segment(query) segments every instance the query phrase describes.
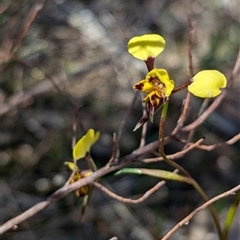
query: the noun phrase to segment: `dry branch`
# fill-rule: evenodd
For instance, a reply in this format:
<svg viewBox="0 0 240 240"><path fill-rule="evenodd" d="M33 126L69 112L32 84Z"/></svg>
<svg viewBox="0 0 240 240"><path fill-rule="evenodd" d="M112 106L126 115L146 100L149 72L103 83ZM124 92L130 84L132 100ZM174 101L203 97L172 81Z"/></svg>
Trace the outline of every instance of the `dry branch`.
<svg viewBox="0 0 240 240"><path fill-rule="evenodd" d="M161 240L165 240L169 239L170 236L177 230L182 226L188 222L191 218L200 211L204 209L213 203L220 199L236 193L239 189L240 191L240 185L237 185L237 186L231 189L230 190L223 193L211 199L198 208L196 209L181 221L170 230Z"/></svg>
<svg viewBox="0 0 240 240"><path fill-rule="evenodd" d="M2 236L2 234L18 225L22 222L38 213L39 212L45 209L50 205L60 199L72 192L84 186L88 185L92 183L99 178L104 176L107 174L117 170L124 166L125 166L138 159L141 155L145 154L151 150L152 149L150 148L155 146L153 144L149 144L149 146L147 145L134 151L134 152L118 160L119 163L114 163L110 166L106 166L99 169L91 175L88 177L82 179L74 183L69 185L65 185L61 188L55 192L45 201L39 203L22 213L16 217L8 221L1 226L0 227L0 233Z"/></svg>

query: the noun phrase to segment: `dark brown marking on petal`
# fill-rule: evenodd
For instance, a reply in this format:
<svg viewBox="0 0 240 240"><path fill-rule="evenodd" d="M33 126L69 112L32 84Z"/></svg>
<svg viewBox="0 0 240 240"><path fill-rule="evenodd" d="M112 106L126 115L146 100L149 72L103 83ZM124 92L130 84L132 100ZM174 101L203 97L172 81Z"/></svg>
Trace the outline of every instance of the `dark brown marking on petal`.
<svg viewBox="0 0 240 240"><path fill-rule="evenodd" d="M143 88L144 84L143 83L139 83L135 85L134 88L141 91Z"/></svg>
<svg viewBox="0 0 240 240"><path fill-rule="evenodd" d="M150 78L149 76L148 82L151 83L156 84L154 83L159 83L159 80L157 76L151 76Z"/></svg>
<svg viewBox="0 0 240 240"><path fill-rule="evenodd" d="M146 112L138 122L135 127L133 131L135 131L146 123L149 119L148 113Z"/></svg>
<svg viewBox="0 0 240 240"><path fill-rule="evenodd" d="M154 77L150 77L148 80L149 83L153 82L155 78Z"/></svg>

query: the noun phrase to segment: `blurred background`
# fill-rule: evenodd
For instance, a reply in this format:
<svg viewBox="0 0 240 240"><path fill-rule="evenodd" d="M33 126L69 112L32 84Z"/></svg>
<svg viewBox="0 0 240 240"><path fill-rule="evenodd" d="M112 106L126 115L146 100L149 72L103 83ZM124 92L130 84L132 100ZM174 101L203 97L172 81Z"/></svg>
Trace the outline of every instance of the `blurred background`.
<svg viewBox="0 0 240 240"><path fill-rule="evenodd" d="M0 151L1 195L1 224L46 198L63 185L70 175L70 171L64 166L64 162L71 160L72 152L73 125L79 108L77 139L81 137L87 129L92 128L101 132L101 137L92 149L92 155L98 167L105 166L111 155L113 133L118 131L121 122L134 96L133 85L148 73L145 64L127 53L127 43L132 36L148 33L158 33L166 39L166 48L156 61L156 68L166 68L177 86L189 79L188 58L188 17L193 20L193 56L194 72L205 69L218 69L229 78L238 54L240 33L239 28L239 1L169 0L136 0L128 1L90 0L86 1L68 0L49 0L45 2L22 42L16 43L25 29L27 16L39 10L36 4L42 1L20 0L1 0L0 6L1 48L0 52L1 62L0 104L1 108ZM188 185L181 183L168 182L146 201L137 205L124 204L108 197L98 189L94 189L90 204L87 210L84 224L80 220L81 198L77 198L72 193L20 225L17 230L6 233L2 238L15 240L26 239L48 240L56 238L60 240L77 239L105 240L115 236L119 239L159 239L178 222L203 202L196 191ZM239 184L239 170L240 142L233 145L220 147L212 151L193 150L177 162L188 170L206 192L210 198ZM205 137L204 144L212 144L226 141L240 132L239 74L220 107L195 131L194 140ZM121 196L138 198L159 181L157 179L145 176L128 176L108 176L100 182ZM218 240L209 211L205 210L196 215L189 224L180 228L170 239ZM128 117L120 144L121 156L130 153L139 146L141 131L131 132L142 115L141 97L140 93ZM171 97L166 133L171 133L175 126L186 94L185 90ZM214 203L223 223L234 195ZM146 139L147 143L157 140L159 115L157 113L154 124L149 124ZM229 235L229 240L236 240L240 235L240 215L238 214ZM191 107L191 115L187 123L193 121L197 116L202 100L193 97ZM138 163L133 166L173 170L162 162L148 164ZM182 149L183 145L174 141L166 146L166 153L174 153ZM16 47L15 52L10 59L12 46ZM84 169L87 165L82 161L79 166Z"/></svg>

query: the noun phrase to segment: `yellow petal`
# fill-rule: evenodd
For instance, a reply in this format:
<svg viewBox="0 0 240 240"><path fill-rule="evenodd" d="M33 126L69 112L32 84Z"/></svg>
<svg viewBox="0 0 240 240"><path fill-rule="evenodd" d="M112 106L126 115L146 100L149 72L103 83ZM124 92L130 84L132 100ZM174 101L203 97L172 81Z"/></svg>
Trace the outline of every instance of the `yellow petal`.
<svg viewBox="0 0 240 240"><path fill-rule="evenodd" d="M76 165L72 162L66 162L64 163L70 170L75 171L79 171L79 169L77 165Z"/></svg>
<svg viewBox="0 0 240 240"><path fill-rule="evenodd" d="M84 140L85 148L86 152L87 152L89 151L92 144L94 140L94 136L95 134L93 129L89 129L85 136Z"/></svg>
<svg viewBox="0 0 240 240"><path fill-rule="evenodd" d="M100 132L98 131L97 131L94 136L92 143L92 145L98 140L100 136Z"/></svg>
<svg viewBox="0 0 240 240"><path fill-rule="evenodd" d="M144 79L140 81L136 84L135 84L133 88L144 92L149 93L154 90L153 87L154 86L150 83L149 82L147 79Z"/></svg>
<svg viewBox="0 0 240 240"><path fill-rule="evenodd" d="M220 72L216 70L205 70L198 72L192 79L193 83L188 86L188 90L194 95L198 97L204 98L208 98L215 97L221 93L220 87L221 88L225 88L227 84L227 81L225 76Z"/></svg>
<svg viewBox="0 0 240 240"><path fill-rule="evenodd" d="M147 95L143 100L144 102L148 102L149 101L154 108L157 108L161 101L161 97L157 91L153 91Z"/></svg>
<svg viewBox="0 0 240 240"><path fill-rule="evenodd" d="M165 96L169 97L171 93L174 88L174 81L170 79L168 74L166 70L164 69L152 69L155 70L155 73L159 80L164 84L166 89Z"/></svg>
<svg viewBox="0 0 240 240"><path fill-rule="evenodd" d="M84 135L76 144L74 147L73 152L73 158L77 160L77 159L85 157L87 150L85 143L84 144L86 136Z"/></svg>
<svg viewBox="0 0 240 240"><path fill-rule="evenodd" d="M78 141L74 147L73 152L73 158L77 160L78 159L85 157L86 153L90 151L91 146L97 141L100 135L101 134L99 132L96 132L96 135L93 129L89 129L87 133Z"/></svg>
<svg viewBox="0 0 240 240"><path fill-rule="evenodd" d="M99 131L95 133L96 132L92 129L89 129L86 135L86 137L84 141L84 142L86 146L86 150L89 151L92 145L99 139L100 133Z"/></svg>
<svg viewBox="0 0 240 240"><path fill-rule="evenodd" d="M146 61L148 58L149 57L155 58L156 57L164 50L165 46L165 42L164 38L157 34L145 34L147 35L137 36L132 38L128 43L128 52L136 58L141 60Z"/></svg>

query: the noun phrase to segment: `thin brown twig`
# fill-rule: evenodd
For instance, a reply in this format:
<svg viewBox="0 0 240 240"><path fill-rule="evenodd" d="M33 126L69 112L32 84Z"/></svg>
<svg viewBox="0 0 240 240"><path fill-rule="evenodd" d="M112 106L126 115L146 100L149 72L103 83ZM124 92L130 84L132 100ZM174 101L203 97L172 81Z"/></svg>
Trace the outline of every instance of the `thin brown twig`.
<svg viewBox="0 0 240 240"><path fill-rule="evenodd" d="M48 77L46 76L47 80L44 81L44 80L37 84L35 86L24 92L18 92L13 95L6 100L2 105L0 109L0 116L1 116L7 113L18 106L30 100L34 97L41 94L46 92L53 88L55 84L55 86L59 84L65 80L61 79L57 79L53 81L49 81ZM105 64L109 63L109 62L111 58L106 58L108 59L102 59L101 61L89 65L85 68L74 74L69 77L71 79L77 77L81 77L90 71L92 71L97 68ZM22 61L22 63L26 63L26 61L17 59L21 62Z"/></svg>
<svg viewBox="0 0 240 240"><path fill-rule="evenodd" d="M69 96L69 95L66 94L59 85L57 81L49 74L42 68L33 64L30 63L24 60L18 58L14 58L14 60L16 60L20 63L30 68L35 68L39 70L48 80L50 80L53 85L58 92L59 94L60 92L61 96L68 100L68 101L72 107L75 111L78 118L79 112L80 107L77 107L76 105Z"/></svg>
<svg viewBox="0 0 240 240"><path fill-rule="evenodd" d="M26 35L30 28L30 27L32 24L37 15L37 14L43 7L46 1L47 0L41 0L35 4L30 11L25 20L25 22L22 27L18 36L15 41L11 50L12 57L14 55L21 44Z"/></svg>
<svg viewBox="0 0 240 240"><path fill-rule="evenodd" d="M189 222L190 219L200 211L211 205L213 203L217 201L222 198L229 196L233 194L239 190L240 190L240 185L237 185L237 186L221 194L220 194L213 198L208 201L196 209L192 212L186 217L171 229L161 240L165 240L169 239L170 236L177 230L182 226L188 222Z"/></svg>
<svg viewBox="0 0 240 240"><path fill-rule="evenodd" d="M183 150L173 154L166 155L168 159L169 158L172 159L172 160L181 158L182 157L187 153L195 148L207 151L211 151L219 147L221 147L227 145L232 145L238 141L240 140L240 133L239 133L227 141L226 142L218 143L210 145L205 145L201 144L203 141L203 139L199 139L197 142L193 143L188 143L186 146L188 147L184 149ZM163 157L159 156L161 157L147 158L140 161L147 163L154 162L163 161Z"/></svg>
<svg viewBox="0 0 240 240"><path fill-rule="evenodd" d="M188 36L188 54L189 66L189 70L190 78L192 78L194 74L193 65L192 51L193 41L193 23L191 18L189 16L188 18L188 29L189 27Z"/></svg>
<svg viewBox="0 0 240 240"><path fill-rule="evenodd" d="M204 100L198 112L198 117L200 117L204 112L207 107L208 104L210 99L208 98L204 99Z"/></svg>
<svg viewBox="0 0 240 240"><path fill-rule="evenodd" d="M119 141L122 135L123 129L124 125L125 126L127 118L128 117L130 112L136 101L139 93L137 92L135 92L135 93L130 105L129 105L127 110L120 124L117 134L117 140Z"/></svg>
<svg viewBox="0 0 240 240"><path fill-rule="evenodd" d="M160 189L160 188L167 182L163 180L159 182L143 194L141 198L135 199L125 198L118 195L114 193L107 188L105 187L101 184L97 182L93 182L92 184L104 192L112 198L113 198L117 200L126 203L133 204L137 204L141 203L147 199L149 197L155 192ZM177 169L172 172L174 173L178 173L178 171Z"/></svg>
<svg viewBox="0 0 240 240"><path fill-rule="evenodd" d="M198 117L204 112L209 101L209 99L204 99L204 100L198 112ZM186 143L189 143L192 139L195 133L196 129L193 129L189 132L187 140L186 139ZM184 150L187 146L186 144L184 147Z"/></svg>
<svg viewBox="0 0 240 240"><path fill-rule="evenodd" d="M189 145L189 147L183 150L173 154L166 155L166 157L173 160L176 159L183 157L185 154L198 146L203 142L203 139L199 139L198 141ZM149 158L142 160L141 161L146 163L162 161L165 159L161 156L160 157L150 158Z"/></svg>
<svg viewBox="0 0 240 240"><path fill-rule="evenodd" d="M227 141L226 142L218 143L210 145L200 145L196 146L196 148L208 151L211 151L215 149L216 148L221 147L225 145L232 145L238 141L240 140L240 133L239 133Z"/></svg>
<svg viewBox="0 0 240 240"><path fill-rule="evenodd" d="M103 167L99 169L86 178L83 178L78 181L68 185L65 185L52 194L48 199L37 204L27 210L19 215L11 219L0 226L0 235L11 229L15 226L20 224L20 223L33 216L39 212L45 209L52 204L70 193L82 187L90 184L106 174L110 173L119 169L142 157L143 154L145 154L158 146L158 141L154 142L137 149L130 154L120 159L117 164L115 162L108 166Z"/></svg>
<svg viewBox="0 0 240 240"><path fill-rule="evenodd" d="M119 146L119 142L121 138L123 131L123 129L126 123L127 118L129 115L131 110L134 105L136 100L137 100L138 92L135 93L130 105L128 107L120 124L117 134L117 142L118 142L117 146ZM120 155L120 152L119 147L116 152L116 158L118 159Z"/></svg>
<svg viewBox="0 0 240 240"><path fill-rule="evenodd" d="M19 205L19 204L16 199L13 195L12 191L9 187L7 183L3 180L1 180L1 194L2 196L8 194L6 195L11 195L12 199L14 199L14 201L11 201L11 205L12 205L11 209L16 213L21 213L22 211L20 206ZM30 235L28 238L32 239L35 239L34 235L28 221L25 221L23 224L25 228L29 231ZM30 237L31 235L31 238Z"/></svg>
<svg viewBox="0 0 240 240"><path fill-rule="evenodd" d="M3 103L0 109L0 116L1 116L7 113L18 106L22 103L28 102L30 100L34 97L43 93L49 90L53 87L53 83L48 80L47 80L39 83L35 86L30 89L25 91L26 92L18 92L7 99L7 101ZM62 82L64 80L60 79L58 80L56 80L55 83L58 84Z"/></svg>
<svg viewBox="0 0 240 240"><path fill-rule="evenodd" d="M72 128L73 133L72 140L72 150L73 150L76 143L77 133L78 122L79 118L80 112L81 107L79 107L75 113L75 117Z"/></svg>
<svg viewBox="0 0 240 240"><path fill-rule="evenodd" d="M188 117L190 111L191 97L191 93L187 91L187 95L185 101L184 99L183 109L179 118L176 126L172 133L172 135L176 135L183 126L185 122ZM193 25L192 20L189 16L188 21L188 29L189 27L188 36L188 57L189 75L190 79L192 78L194 74L193 65L192 49L193 43Z"/></svg>
<svg viewBox="0 0 240 240"><path fill-rule="evenodd" d="M200 116L193 122L186 126L181 129L183 131L188 132L195 128L204 122L209 115L218 107L224 98L227 94L227 91L231 86L239 70L240 66L240 51L239 51L235 64L235 65L232 72L228 82L227 87L220 96L216 98L213 102L204 113Z"/></svg>
<svg viewBox="0 0 240 240"><path fill-rule="evenodd" d="M168 105L169 101L168 103L167 101L163 107L159 125L159 151L165 162L176 169L177 169L189 178L190 182L187 183L191 184L194 188L199 194L203 199L206 203L209 200L208 197L204 191L201 187L191 176L187 170L180 165L168 158L167 157L164 151L164 144L163 146L164 136L165 124L166 120ZM210 205L209 208L210 211L213 219L220 239L222 239L222 231L220 223L219 218L215 209L214 207Z"/></svg>
<svg viewBox="0 0 240 240"><path fill-rule="evenodd" d="M96 187L98 188L112 198L113 198L121 202L126 203L133 204L137 204L141 203L147 199L149 197L161 187L167 182L163 181L160 181L150 189L143 194L140 198L136 199L127 198L120 196L115 193L111 191L110 190L99 183L97 182L93 182L92 184Z"/></svg>
<svg viewBox="0 0 240 240"><path fill-rule="evenodd" d="M142 157L146 153L150 152L158 147L158 141L156 141L137 149L130 154L120 159L119 160L117 165L115 164L101 168L88 177L82 179L72 184L64 186L55 192L45 201L39 203L35 205L16 217L11 219L5 223L0 227L0 235L13 228L14 226L19 224L25 220L33 216L39 212L45 209L50 205L60 199L67 195L71 192L76 190L82 187L90 184L94 181L103 176L119 169ZM239 139L239 135L238 135L226 142L229 144L232 144ZM164 141L169 141L170 137L166 137Z"/></svg>
<svg viewBox="0 0 240 240"><path fill-rule="evenodd" d="M40 0L31 8L19 33L12 45L9 55L6 61L7 62L9 62L13 57L17 51L28 32L39 11L42 9L46 1L47 0ZM1 72L5 69L6 65L6 64L2 66L1 67L0 72Z"/></svg>
<svg viewBox="0 0 240 240"><path fill-rule="evenodd" d="M108 163L106 164L109 165L116 160L116 157L117 151L119 147L118 148L118 143L116 133L114 133L113 136L113 141L112 154L110 159Z"/></svg>

